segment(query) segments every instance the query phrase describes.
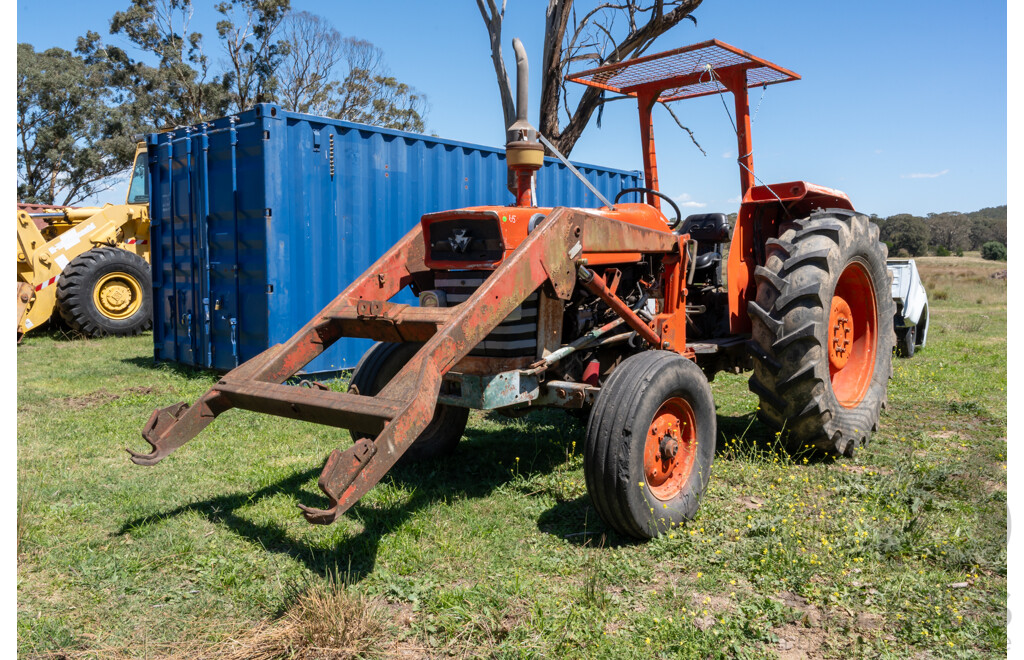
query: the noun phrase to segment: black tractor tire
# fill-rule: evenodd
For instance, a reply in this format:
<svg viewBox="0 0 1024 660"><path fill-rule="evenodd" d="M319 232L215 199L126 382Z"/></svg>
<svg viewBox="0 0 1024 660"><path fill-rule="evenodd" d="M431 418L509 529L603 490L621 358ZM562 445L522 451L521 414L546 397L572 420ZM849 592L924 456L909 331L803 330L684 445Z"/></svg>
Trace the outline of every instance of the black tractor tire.
<svg viewBox="0 0 1024 660"><path fill-rule="evenodd" d="M429 460L449 454L455 449L461 439L468 421L468 409L438 403L432 420L420 435L399 459L399 463L408 464ZM378 394L416 353L423 345L416 343L401 343L377 342L363 355L353 372L350 387L362 395L371 396ZM353 441L365 438L373 440L373 436L352 431Z"/></svg>
<svg viewBox="0 0 1024 660"><path fill-rule="evenodd" d="M911 358L914 356L916 340L916 326L910 326L897 333L896 353L898 357L907 358Z"/></svg>
<svg viewBox="0 0 1024 660"><path fill-rule="evenodd" d="M91 249L72 260L61 274L57 283L56 298L60 315L72 329L88 337L117 336L135 336L152 326L153 301L151 272L149 264L140 256L119 248L104 246Z"/></svg>
<svg viewBox="0 0 1024 660"><path fill-rule="evenodd" d="M610 528L623 535L640 539L650 539L675 528L694 517L710 477L716 442L716 414L710 386L699 366L675 353L653 349L630 357L616 368L602 388L593 407L587 428L584 455L584 473L590 498L599 516Z"/></svg>
<svg viewBox="0 0 1024 660"><path fill-rule="evenodd" d="M887 386L892 374L892 356L895 339L891 278L886 265L887 247L879 241L879 228L862 214L841 210L815 212L808 218L781 225L779 239L768 239L766 264L755 269L757 300L747 303L752 326L751 350L755 369L748 386L760 399L758 415L762 422L783 433L791 451L812 446L827 453L852 456L855 449L868 441L887 402Z"/></svg>

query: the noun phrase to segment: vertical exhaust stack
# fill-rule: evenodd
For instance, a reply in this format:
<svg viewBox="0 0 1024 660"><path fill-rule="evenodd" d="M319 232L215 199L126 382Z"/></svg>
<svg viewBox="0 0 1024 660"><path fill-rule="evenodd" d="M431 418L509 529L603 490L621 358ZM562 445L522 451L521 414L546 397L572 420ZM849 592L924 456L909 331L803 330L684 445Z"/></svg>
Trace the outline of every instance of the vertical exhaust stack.
<svg viewBox="0 0 1024 660"><path fill-rule="evenodd" d="M509 171L509 190L516 195L516 206L527 207L534 205L532 191L535 173L543 164L544 148L537 140L537 130L528 122L528 62L525 49L521 41L515 37L513 44L516 56L517 72L516 121L507 128L506 158Z"/></svg>

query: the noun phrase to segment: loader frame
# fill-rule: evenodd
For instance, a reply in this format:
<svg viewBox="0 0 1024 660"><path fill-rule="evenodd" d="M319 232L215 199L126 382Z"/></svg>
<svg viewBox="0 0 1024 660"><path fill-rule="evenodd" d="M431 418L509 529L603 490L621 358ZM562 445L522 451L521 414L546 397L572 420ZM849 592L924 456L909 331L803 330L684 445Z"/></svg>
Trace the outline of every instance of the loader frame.
<svg viewBox="0 0 1024 660"><path fill-rule="evenodd" d="M192 406L181 403L154 412L142 434L153 450L147 455L129 450L136 465L153 465L190 440L224 411L234 407L377 434L375 440L360 439L348 450L331 452L318 483L330 501L326 510L300 506L308 522L329 525L381 479L431 420L444 376L454 369L480 341L533 292L545 287L557 299L568 300L578 280L601 291L613 305L621 302L602 279L578 262L581 253L615 253L626 244L640 252L664 254L671 277L679 278L686 269L685 236L637 226L576 209L555 208L466 302L451 308L414 307L387 301L408 285L430 289L433 272L424 265L423 227L414 228L287 342L272 347L227 374ZM326 387L283 384L342 336L391 341L425 341L423 347L375 397L330 391ZM673 341L685 344L685 296L663 314L660 335L624 304L613 307L622 319L658 348ZM548 385L550 404L573 407L598 388L579 388L569 396L564 391L573 384Z"/></svg>

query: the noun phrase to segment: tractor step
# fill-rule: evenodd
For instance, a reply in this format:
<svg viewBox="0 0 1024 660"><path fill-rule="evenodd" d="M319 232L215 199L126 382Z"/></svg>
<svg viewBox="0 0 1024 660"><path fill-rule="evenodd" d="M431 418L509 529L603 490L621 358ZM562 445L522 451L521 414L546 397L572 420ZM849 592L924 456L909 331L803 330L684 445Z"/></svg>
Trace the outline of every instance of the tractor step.
<svg viewBox="0 0 1024 660"><path fill-rule="evenodd" d="M255 381L222 381L212 388L226 397L233 407L284 417L350 429L374 435L380 433L386 422L395 418L407 403L375 397L295 386Z"/></svg>
<svg viewBox="0 0 1024 660"><path fill-rule="evenodd" d="M745 345L748 339L747 335L740 335L721 338L712 338L694 342L687 342L688 348L692 349L695 354L714 354L741 345Z"/></svg>

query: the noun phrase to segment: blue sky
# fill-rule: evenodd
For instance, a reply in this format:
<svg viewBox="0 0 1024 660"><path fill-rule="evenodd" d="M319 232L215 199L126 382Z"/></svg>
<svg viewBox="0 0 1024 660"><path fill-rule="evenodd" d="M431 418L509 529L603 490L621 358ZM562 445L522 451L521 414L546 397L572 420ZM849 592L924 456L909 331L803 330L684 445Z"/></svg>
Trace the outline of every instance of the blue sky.
<svg viewBox="0 0 1024 660"><path fill-rule="evenodd" d="M987 0L971 3L913 0L901 2L769 2L750 0L706 0L696 12L698 27L686 22L662 37L652 53L716 37L800 73L802 81L768 87L753 125L755 171L765 183L801 179L844 190L860 211L879 214L966 211L1007 203L1006 100L1006 3ZM485 31L474 0L370 2L293 0L293 7L327 16L344 35L368 39L384 50L393 73L429 96L428 130L447 138L499 146L503 138L502 116ZM661 190L683 202L687 211L736 211L739 191L734 134L718 96L678 103L677 112L708 153L703 156L663 111L655 115ZM19 2L17 39L41 49L53 46L72 48L76 37L90 28L106 35L111 14L128 6L127 0ZM630 100L609 105L600 130L592 122L570 157L577 160L628 169L641 169L636 109ZM511 38L521 37L536 68L542 46L545 0L509 0L504 31L506 62L513 62ZM207 50L216 61L224 58L215 40L213 1L199 2L194 27L207 35ZM531 117L536 122L539 97L539 75L531 83ZM752 107L761 99L761 90L751 90ZM114 44L129 45L123 37L109 37ZM122 190L101 199L115 202Z"/></svg>

